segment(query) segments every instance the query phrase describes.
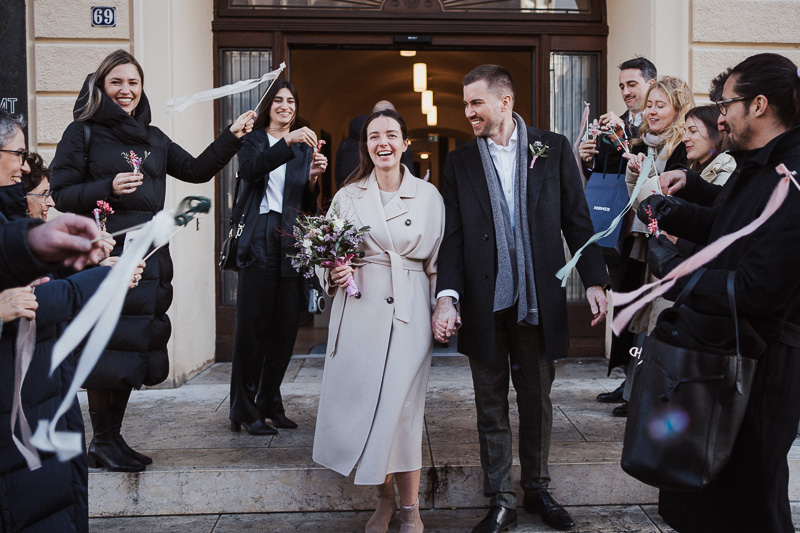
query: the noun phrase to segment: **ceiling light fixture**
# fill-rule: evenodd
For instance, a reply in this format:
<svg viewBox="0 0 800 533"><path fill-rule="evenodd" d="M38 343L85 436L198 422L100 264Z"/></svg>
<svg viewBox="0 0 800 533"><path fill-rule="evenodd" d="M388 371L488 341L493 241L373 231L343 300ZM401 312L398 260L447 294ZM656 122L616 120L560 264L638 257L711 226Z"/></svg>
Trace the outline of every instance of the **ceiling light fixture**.
<svg viewBox="0 0 800 533"><path fill-rule="evenodd" d="M414 50L401 50L399 54L403 57L413 57L418 53Z"/></svg>
<svg viewBox="0 0 800 533"><path fill-rule="evenodd" d="M427 67L426 63L415 63L413 66L413 84L414 92L421 92L427 90Z"/></svg>
<svg viewBox="0 0 800 533"><path fill-rule="evenodd" d="M427 114L433 106L433 94L432 90L426 90L421 93L421 110L423 114Z"/></svg>
<svg viewBox="0 0 800 533"><path fill-rule="evenodd" d="M430 110L427 114L427 125L430 126L437 126L438 117L437 116L437 106L432 106Z"/></svg>

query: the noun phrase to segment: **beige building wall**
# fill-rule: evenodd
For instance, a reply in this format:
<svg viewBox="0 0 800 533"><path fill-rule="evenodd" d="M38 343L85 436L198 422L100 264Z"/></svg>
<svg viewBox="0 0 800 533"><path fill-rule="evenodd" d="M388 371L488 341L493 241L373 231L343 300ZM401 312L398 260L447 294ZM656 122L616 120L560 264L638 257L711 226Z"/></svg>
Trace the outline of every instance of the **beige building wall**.
<svg viewBox="0 0 800 533"><path fill-rule="evenodd" d="M87 0L28 0L30 136L30 148L42 154L49 164L65 128L72 120L72 108L86 76L93 71L107 54L120 48L133 52L145 71L145 90L152 106L153 123L191 154L198 155L214 138L213 107L211 103L198 104L172 117L165 116L165 103L170 98L213 88L212 0L105 0L102 5L115 7L117 20L114 28L91 27L90 8L98 2ZM199 230L194 222L171 239L171 252L175 268L174 299L169 312L173 327L169 348L171 361L170 376L163 386L178 386L214 359L215 345L215 295L214 220L212 215L200 218ZM173 208L186 195L199 195L214 198L213 182L200 185L185 184L170 177L167 186L166 205Z"/></svg>
<svg viewBox="0 0 800 533"><path fill-rule="evenodd" d="M625 60L640 54L654 62L660 74L677 76L689 82L698 103L708 102L708 93L711 80L721 72L753 54L764 52L781 53L800 65L800 37L795 27L800 17L800 0L607 0L609 27L608 53L607 108L616 112L623 112L625 108L619 93L616 67Z"/></svg>

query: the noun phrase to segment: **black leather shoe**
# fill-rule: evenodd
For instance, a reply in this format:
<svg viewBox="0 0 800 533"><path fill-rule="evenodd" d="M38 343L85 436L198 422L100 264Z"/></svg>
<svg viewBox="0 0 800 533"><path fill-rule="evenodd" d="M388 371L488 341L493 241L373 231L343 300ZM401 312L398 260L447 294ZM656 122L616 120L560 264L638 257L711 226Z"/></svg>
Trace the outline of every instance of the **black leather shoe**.
<svg viewBox="0 0 800 533"><path fill-rule="evenodd" d="M491 507L485 518L472 529L472 533L500 533L504 531L512 530L517 527L517 518L515 509L510 509L498 506Z"/></svg>
<svg viewBox="0 0 800 533"><path fill-rule="evenodd" d="M613 391L599 394L596 398L598 402L605 403L622 403L626 400L623 399L623 394L625 383L623 382L618 388Z"/></svg>
<svg viewBox="0 0 800 533"><path fill-rule="evenodd" d="M278 434L277 429L260 420L257 420L251 423L247 423L231 420L231 430L234 432L239 432L243 426L250 435L257 435L261 436L268 435L274 435Z"/></svg>
<svg viewBox="0 0 800 533"><path fill-rule="evenodd" d="M285 413L279 413L269 417L273 423L275 427L279 428L288 429L294 429L298 428L298 424L286 417Z"/></svg>
<svg viewBox="0 0 800 533"><path fill-rule="evenodd" d="M616 407L612 410L612 416L617 417L628 417L628 406L629 406L628 402L625 402L620 405Z"/></svg>
<svg viewBox="0 0 800 533"><path fill-rule="evenodd" d="M523 506L526 511L531 514L539 514L545 524L556 529L563 530L567 530L571 528L575 525L573 520L569 514L553 497L547 490L540 490L525 494Z"/></svg>

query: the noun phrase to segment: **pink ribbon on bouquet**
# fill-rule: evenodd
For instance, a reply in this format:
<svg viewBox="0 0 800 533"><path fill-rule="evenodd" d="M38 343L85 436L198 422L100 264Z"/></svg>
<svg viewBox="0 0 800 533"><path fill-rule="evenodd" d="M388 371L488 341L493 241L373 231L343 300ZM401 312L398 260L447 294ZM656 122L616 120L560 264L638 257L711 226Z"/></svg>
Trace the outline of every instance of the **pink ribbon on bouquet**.
<svg viewBox="0 0 800 533"><path fill-rule="evenodd" d="M637 311L659 296L665 293L675 285L677 279L692 273L697 269L715 258L732 243L742 237L751 234L769 219L781 206L788 195L790 180L793 174L782 164L775 169L785 177L778 182L760 216L744 227L739 230L721 237L684 261L663 278L652 283L647 284L632 292L615 294L613 298L613 306L618 306L630 303L630 305L618 313L612 323L612 331L618 336ZM654 289L648 294L641 296L650 289Z"/></svg>
<svg viewBox="0 0 800 533"><path fill-rule="evenodd" d="M344 257L338 257L331 261L330 260L321 262L320 265L326 268L333 268L344 265L349 265L351 260L354 256L354 254L349 254ZM361 295L352 275L345 288L348 295L360 298Z"/></svg>

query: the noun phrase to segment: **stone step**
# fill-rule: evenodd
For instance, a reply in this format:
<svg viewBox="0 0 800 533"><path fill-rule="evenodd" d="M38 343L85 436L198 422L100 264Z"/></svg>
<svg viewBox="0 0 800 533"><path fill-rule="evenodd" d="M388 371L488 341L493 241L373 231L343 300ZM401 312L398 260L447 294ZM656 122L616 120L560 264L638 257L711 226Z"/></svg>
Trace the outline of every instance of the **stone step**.
<svg viewBox="0 0 800 533"><path fill-rule="evenodd" d="M353 481L315 464L310 457L323 362L319 357L293 358L282 390L289 415L301 426L295 430L283 430L271 438L231 432L228 418L229 364L217 364L178 389L134 391L122 431L130 445L153 457L154 463L143 473L129 474L90 470L90 516L137 516L319 511L352 511L374 509L374 488L353 486ZM553 495L565 505L576 506L654 504L658 492L626 475L619 466L625 420L610 417L611 405L595 402L596 394L614 389L621 382L619 373L606 378L605 360L597 359L560 362L553 389L554 421L550 466ZM462 356L435 356L429 386L422 449L421 507L428 509L473 508L485 506L475 424L474 405L468 365ZM792 500L800 499L800 452L792 450ZM512 408L512 427L517 427L516 411ZM514 465L514 478L519 479L519 464ZM85 411L86 403L83 393L80 398ZM515 404L513 390L509 402Z"/></svg>

